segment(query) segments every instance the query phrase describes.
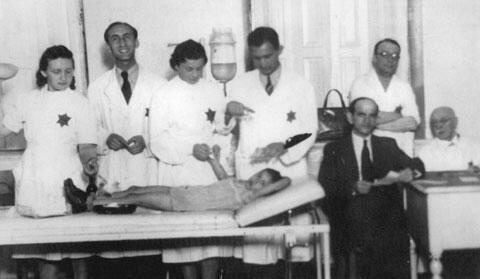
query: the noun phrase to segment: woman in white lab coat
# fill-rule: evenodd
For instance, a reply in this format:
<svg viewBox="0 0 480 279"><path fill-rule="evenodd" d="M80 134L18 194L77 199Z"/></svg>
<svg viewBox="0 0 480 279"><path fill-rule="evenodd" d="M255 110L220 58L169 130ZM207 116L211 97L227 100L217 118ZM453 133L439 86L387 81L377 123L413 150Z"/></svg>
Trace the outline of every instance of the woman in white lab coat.
<svg viewBox="0 0 480 279"><path fill-rule="evenodd" d="M63 190L64 181L70 177L76 186L85 190L88 180L82 173L92 175L97 171L96 154L96 132L93 115L87 100L83 95L75 91L74 70L74 62L72 53L65 47L60 45L48 48L41 57L37 74L37 81L38 89L16 96L12 106L6 106L2 125L0 130L2 135L24 130L27 146L19 165L15 170L16 196L15 204L18 213L33 217L43 217L69 214L69 207L64 197ZM16 247L14 258L34 258L43 259L39 264L40 278L57 278L61 259L71 258L74 269L75 278L88 278L88 272L85 259L91 254L53 245L37 247Z"/></svg>
<svg viewBox="0 0 480 279"><path fill-rule="evenodd" d="M188 40L177 45L170 59L170 65L179 74L162 88L162 93L153 97L150 113L150 138L151 150L159 160L158 185L185 186L207 185L216 181L217 179L207 160L211 152L211 147L215 144L221 144L223 150L228 150L229 138L215 133L223 125L224 117L225 102L221 88L202 79L203 69L208 60L202 45L192 40ZM186 279L194 278L196 270L194 263L202 260L201 267L203 279L217 278L218 262L214 257L225 256L231 256L233 251L231 247L226 248L218 245L203 245L199 242L183 244L187 248L169 249L163 250L163 261L168 262L176 262L187 263L181 266Z"/></svg>

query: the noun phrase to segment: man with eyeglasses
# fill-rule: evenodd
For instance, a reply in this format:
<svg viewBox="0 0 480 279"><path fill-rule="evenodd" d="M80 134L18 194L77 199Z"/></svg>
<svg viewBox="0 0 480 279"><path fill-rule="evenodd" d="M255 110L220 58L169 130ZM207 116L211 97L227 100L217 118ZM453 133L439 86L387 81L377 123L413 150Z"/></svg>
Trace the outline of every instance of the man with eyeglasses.
<svg viewBox="0 0 480 279"><path fill-rule="evenodd" d="M367 97L373 99L378 105L380 109L376 125L375 135L394 138L397 142L398 146L409 156L413 156L413 145L414 133L420 121L418 109L413 91L410 85L396 76L401 49L398 42L390 38L386 38L376 43L372 59L372 63L373 69L367 73L359 77L354 81L349 94L349 100L354 100L360 97Z"/></svg>
<svg viewBox="0 0 480 279"><path fill-rule="evenodd" d="M480 143L459 135L456 130L458 121L454 111L451 107L439 107L433 110L430 119L430 126L433 139L430 140L419 150L418 155L424 163L427 171L463 170L479 165L480 161Z"/></svg>

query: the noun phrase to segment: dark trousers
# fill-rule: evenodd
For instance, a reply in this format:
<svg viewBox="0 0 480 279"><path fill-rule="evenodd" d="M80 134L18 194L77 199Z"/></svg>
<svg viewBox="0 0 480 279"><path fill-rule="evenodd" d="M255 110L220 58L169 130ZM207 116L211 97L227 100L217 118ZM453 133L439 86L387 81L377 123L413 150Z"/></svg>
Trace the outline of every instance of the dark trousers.
<svg viewBox="0 0 480 279"><path fill-rule="evenodd" d="M373 188L370 193L363 195L358 195L349 202L347 209L347 220L350 230L349 237L351 241L356 258L357 272L361 279L374 279L379 278L406 279L410 278L409 267L409 238L406 224L406 220L402 204L398 197L392 190L397 190L385 187L396 187L394 186L382 186L386 188Z"/></svg>

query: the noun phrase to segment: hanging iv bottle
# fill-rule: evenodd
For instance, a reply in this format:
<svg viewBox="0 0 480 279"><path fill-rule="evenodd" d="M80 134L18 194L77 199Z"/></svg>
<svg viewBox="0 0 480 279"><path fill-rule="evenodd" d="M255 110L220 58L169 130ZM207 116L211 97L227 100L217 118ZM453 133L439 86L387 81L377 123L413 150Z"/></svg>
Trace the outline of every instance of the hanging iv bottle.
<svg viewBox="0 0 480 279"><path fill-rule="evenodd" d="M237 67L236 63L235 48L235 40L231 28L214 28L212 34L210 38L211 58L211 68L212 76L217 80L223 83L230 81L235 76Z"/></svg>

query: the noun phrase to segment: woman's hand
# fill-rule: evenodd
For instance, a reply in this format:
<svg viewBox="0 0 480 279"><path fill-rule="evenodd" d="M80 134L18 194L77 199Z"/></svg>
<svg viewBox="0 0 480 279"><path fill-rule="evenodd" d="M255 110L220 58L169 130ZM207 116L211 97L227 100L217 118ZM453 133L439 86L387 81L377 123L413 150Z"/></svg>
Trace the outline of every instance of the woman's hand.
<svg viewBox="0 0 480 279"><path fill-rule="evenodd" d="M197 160L202 161L207 161L209 157L211 152L210 147L206 144L202 143L204 144L195 144L193 148L193 155Z"/></svg>

